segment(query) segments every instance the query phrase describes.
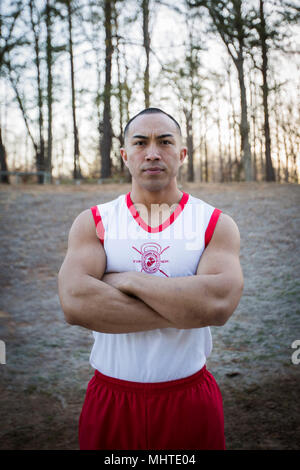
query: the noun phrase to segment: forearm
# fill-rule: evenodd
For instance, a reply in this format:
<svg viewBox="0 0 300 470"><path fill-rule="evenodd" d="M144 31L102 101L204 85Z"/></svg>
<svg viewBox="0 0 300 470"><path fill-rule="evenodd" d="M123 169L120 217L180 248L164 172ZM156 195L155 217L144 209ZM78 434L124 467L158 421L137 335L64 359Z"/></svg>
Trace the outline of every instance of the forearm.
<svg viewBox="0 0 300 470"><path fill-rule="evenodd" d="M116 288L90 276L86 275L68 291L68 289L64 289L60 296L66 319L71 324L80 326L95 331L107 333L125 333L152 330L159 328L174 327L174 324L147 305L142 300L130 296L120 291Z"/></svg>
<svg viewBox="0 0 300 470"><path fill-rule="evenodd" d="M218 325L223 324L224 313L226 305L227 291L226 284L222 275L199 275L171 278L166 278L135 272L133 276L129 276L125 291L129 294L134 295L171 322L177 325L178 328L191 328Z"/></svg>

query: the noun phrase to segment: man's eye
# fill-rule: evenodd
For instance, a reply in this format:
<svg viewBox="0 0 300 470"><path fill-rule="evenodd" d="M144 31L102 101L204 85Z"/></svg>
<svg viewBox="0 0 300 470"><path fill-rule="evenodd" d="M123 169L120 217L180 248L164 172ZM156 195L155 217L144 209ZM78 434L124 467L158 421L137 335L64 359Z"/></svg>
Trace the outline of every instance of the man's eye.
<svg viewBox="0 0 300 470"><path fill-rule="evenodd" d="M137 146L143 145L146 143L143 141L138 141L133 144Z"/></svg>
<svg viewBox="0 0 300 470"><path fill-rule="evenodd" d="M161 142L165 145L171 144L172 143L168 140L164 140Z"/></svg>

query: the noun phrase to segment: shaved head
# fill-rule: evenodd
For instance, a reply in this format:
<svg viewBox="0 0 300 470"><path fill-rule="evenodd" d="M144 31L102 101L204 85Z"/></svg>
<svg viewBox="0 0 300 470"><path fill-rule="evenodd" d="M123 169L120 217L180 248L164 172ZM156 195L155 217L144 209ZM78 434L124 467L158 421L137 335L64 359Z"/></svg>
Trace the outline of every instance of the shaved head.
<svg viewBox="0 0 300 470"><path fill-rule="evenodd" d="M176 125L177 128L180 135L181 137L181 129L179 123L169 114L162 110L158 108L156 108L151 107L143 110L131 118L126 125L124 131L124 140L126 139L126 135L128 134L129 127L133 120L142 115L149 114L156 114L160 113L165 115L169 117Z"/></svg>

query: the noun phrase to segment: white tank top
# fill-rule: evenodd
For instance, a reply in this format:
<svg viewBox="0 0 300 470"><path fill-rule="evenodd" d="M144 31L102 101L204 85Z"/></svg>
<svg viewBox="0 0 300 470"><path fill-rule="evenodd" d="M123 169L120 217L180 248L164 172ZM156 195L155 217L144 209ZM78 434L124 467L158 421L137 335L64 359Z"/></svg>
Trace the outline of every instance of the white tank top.
<svg viewBox="0 0 300 470"><path fill-rule="evenodd" d="M97 233L106 253L107 263L105 272L139 271L155 276L170 277L195 276L202 253L210 240L221 211L203 201L184 192L181 201L169 218L157 227L149 227L138 213L131 200L130 192L107 203L97 205L91 208L95 221ZM209 327L189 329L166 328L121 334L111 334L93 331L94 343L90 356L90 365L106 375L120 379L139 382L158 382L179 379L193 374L202 368L212 349L212 339Z"/></svg>

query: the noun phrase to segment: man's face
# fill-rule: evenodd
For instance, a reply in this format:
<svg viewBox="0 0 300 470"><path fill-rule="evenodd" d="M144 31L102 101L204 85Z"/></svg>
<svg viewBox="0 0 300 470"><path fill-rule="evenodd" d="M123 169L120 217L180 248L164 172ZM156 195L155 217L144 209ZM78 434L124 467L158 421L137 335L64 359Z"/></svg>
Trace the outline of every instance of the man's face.
<svg viewBox="0 0 300 470"><path fill-rule="evenodd" d="M131 122L125 140L125 147L120 150L124 162L136 183L143 188L149 191L158 191L167 187L171 181L176 179L179 167L181 166L186 156L186 148L182 147L181 136L178 128L174 122L167 116L161 113L140 115Z"/></svg>

